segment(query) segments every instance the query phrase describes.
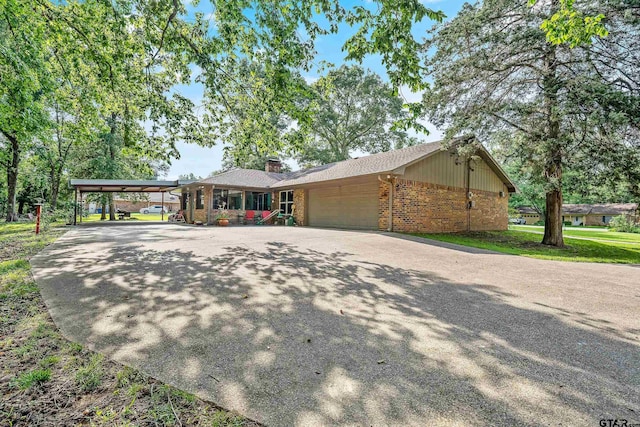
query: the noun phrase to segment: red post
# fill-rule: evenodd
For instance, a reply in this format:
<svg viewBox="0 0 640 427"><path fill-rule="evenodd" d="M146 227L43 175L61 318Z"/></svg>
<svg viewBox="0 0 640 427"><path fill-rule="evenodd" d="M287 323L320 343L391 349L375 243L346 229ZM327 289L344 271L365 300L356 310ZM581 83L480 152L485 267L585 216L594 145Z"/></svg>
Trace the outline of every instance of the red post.
<svg viewBox="0 0 640 427"><path fill-rule="evenodd" d="M42 205L38 204L36 206L36 228L35 232L37 236L38 233L39 235L40 229L41 211Z"/></svg>

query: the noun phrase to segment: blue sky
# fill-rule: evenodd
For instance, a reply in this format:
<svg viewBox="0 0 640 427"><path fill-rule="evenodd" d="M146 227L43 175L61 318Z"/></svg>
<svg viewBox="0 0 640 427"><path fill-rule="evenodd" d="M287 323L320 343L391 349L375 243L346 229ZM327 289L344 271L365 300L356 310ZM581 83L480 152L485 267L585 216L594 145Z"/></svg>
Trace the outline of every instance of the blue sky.
<svg viewBox="0 0 640 427"><path fill-rule="evenodd" d="M181 159L174 159L168 174L167 179L177 179L179 175L191 173L201 176L206 176L211 172L221 168L224 143L220 142L210 148L201 147L193 144L178 143L177 147L181 155ZM343 25L339 33L319 38L316 42L317 57L315 62L325 61L333 63L337 67L345 63L344 59L345 53L341 51L342 45L351 33L351 29L347 25ZM424 0L423 3L434 10L442 10L450 19L458 12L465 2L461 0ZM193 100L196 105L201 105L203 87L197 83L192 85L179 87L179 92ZM386 80L385 70L380 61L379 57L372 56L363 61L363 66L379 74ZM416 25L413 34L420 38L433 23L426 18L422 23ZM207 1L201 1L197 7L191 9L190 13L201 12L205 14L212 13L212 5ZM431 133L425 136L421 135L425 142L440 139L441 133L431 125L425 123ZM415 101L419 99L420 95L404 90L403 94L408 101ZM302 75L309 80L317 79L318 74L313 71ZM362 1L347 1L342 3L346 8L362 3ZM289 162L294 168L298 167L294 162Z"/></svg>

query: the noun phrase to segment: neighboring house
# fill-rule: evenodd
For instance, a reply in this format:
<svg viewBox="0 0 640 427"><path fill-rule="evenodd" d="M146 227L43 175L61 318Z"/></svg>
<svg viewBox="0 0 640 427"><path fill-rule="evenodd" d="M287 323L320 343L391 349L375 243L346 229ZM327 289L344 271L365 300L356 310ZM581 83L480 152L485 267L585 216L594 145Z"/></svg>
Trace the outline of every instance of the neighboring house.
<svg viewBox="0 0 640 427"><path fill-rule="evenodd" d="M596 226L597 225L607 225L614 216L624 215L630 217L636 222L638 217L638 203L611 203L609 204L563 204L563 221L570 222L574 225Z"/></svg>
<svg viewBox="0 0 640 427"><path fill-rule="evenodd" d="M562 211L562 222L569 222L575 226L601 226L608 225L611 219L616 216L625 215L637 222L640 217L637 203L611 203L607 204L563 204ZM533 224L541 219L540 215L531 207L520 207L516 209L520 212L521 217L525 218L527 224Z"/></svg>
<svg viewBox="0 0 640 427"><path fill-rule="evenodd" d="M540 215L534 208L528 207L519 207L515 209L519 212L520 217L524 219L527 225L535 224L536 222L540 221Z"/></svg>
<svg viewBox="0 0 640 427"><path fill-rule="evenodd" d="M164 205L170 213L180 209L180 196L169 193L164 193L164 198L162 197L162 193L114 193L114 201L116 208L122 210L130 212L138 212L142 209L157 205Z"/></svg>
<svg viewBox="0 0 640 427"><path fill-rule="evenodd" d="M214 223L219 208L228 208L233 223L246 210L267 211L279 209L286 215L293 214L297 224L310 226L414 232L451 232L471 230L505 230L508 226L508 194L516 191L515 185L486 150L481 147L475 156L464 158L443 148L440 141L320 166L299 172L281 173L279 160L269 160L264 171L257 170L235 169L182 187L185 213L188 222Z"/></svg>

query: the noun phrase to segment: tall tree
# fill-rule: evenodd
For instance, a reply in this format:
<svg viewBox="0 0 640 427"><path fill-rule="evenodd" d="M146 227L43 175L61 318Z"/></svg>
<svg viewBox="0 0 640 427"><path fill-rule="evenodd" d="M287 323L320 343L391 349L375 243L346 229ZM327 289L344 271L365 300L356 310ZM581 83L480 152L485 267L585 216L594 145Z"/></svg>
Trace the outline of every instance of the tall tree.
<svg viewBox="0 0 640 427"><path fill-rule="evenodd" d="M427 67L434 77L434 85L425 93L424 101L432 122L446 128L447 139L458 133L475 132L487 142L506 147L521 158L535 180L544 183L546 206L544 244L563 246L561 214L563 169L573 165L577 159L588 157L594 162L619 170L624 153L638 148L636 136L640 118L639 84L640 80L638 24L629 15L626 4L611 3L607 12L610 35L572 48L565 44L549 44L540 23L559 11L560 3L554 0L529 7L526 1L489 0L475 5L466 4L454 19L431 32L432 38L425 48L436 51L427 60ZM617 161L607 162L605 156Z"/></svg>
<svg viewBox="0 0 640 427"><path fill-rule="evenodd" d="M41 22L31 22L32 11L28 4L12 0L6 0L1 3L3 12L0 21L0 163L6 172L7 204L6 221L16 220L16 195L20 163L25 152L29 150L34 140L47 125L48 121L45 104L45 98L51 87L51 81L48 75L45 54L44 27Z"/></svg>
<svg viewBox="0 0 640 427"><path fill-rule="evenodd" d="M391 85L383 82L379 76L358 66L343 66L338 69L331 71L312 85L314 97L311 105L312 119L308 130L309 140L296 154L297 160L304 166L310 166L329 163L348 159L354 151L373 153L399 148L417 143L415 139L408 136L406 132L395 128L396 123L408 119L409 113L404 107L402 99L395 94Z"/></svg>

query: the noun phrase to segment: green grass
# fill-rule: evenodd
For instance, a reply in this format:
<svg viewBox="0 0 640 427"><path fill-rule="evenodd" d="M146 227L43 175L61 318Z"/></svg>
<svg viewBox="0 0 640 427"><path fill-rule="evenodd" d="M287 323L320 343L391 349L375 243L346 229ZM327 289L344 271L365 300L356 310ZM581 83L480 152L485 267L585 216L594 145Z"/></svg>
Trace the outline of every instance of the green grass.
<svg viewBox="0 0 640 427"><path fill-rule="evenodd" d="M574 237L589 238L601 240L608 240L620 242L628 242L640 244L640 233L629 233L615 232L605 228L593 229L595 228L587 228L583 229L567 229L563 230L563 235L566 237ZM525 231L543 233L545 228L541 226L511 225L509 229L520 231Z"/></svg>
<svg viewBox="0 0 640 427"><path fill-rule="evenodd" d="M613 241L599 241L575 239L565 235L565 248L556 248L541 244L542 235L526 232L509 230L511 231L480 232L447 234L413 234L419 237L490 250L509 254L542 259L581 262L616 263L640 264L640 245Z"/></svg>
<svg viewBox="0 0 640 427"><path fill-rule="evenodd" d="M24 390L43 383L49 381L51 377L51 371L48 369L38 369L32 371L21 374L15 378L14 383L19 388Z"/></svg>
<svg viewBox="0 0 640 427"><path fill-rule="evenodd" d="M103 364L103 356L99 354L93 354L88 363L83 367L77 370L75 379L78 386L84 391L91 391L99 387L102 382L102 378L104 374Z"/></svg>
<svg viewBox="0 0 640 427"><path fill-rule="evenodd" d="M162 217L160 213L141 214L133 212L135 213L131 213L131 218L124 219L123 221L162 221ZM100 222L101 214L92 214L87 217L83 217L82 222ZM172 213L165 213L164 217L164 221L168 221L168 216ZM107 215L107 222L109 217L108 215Z"/></svg>

